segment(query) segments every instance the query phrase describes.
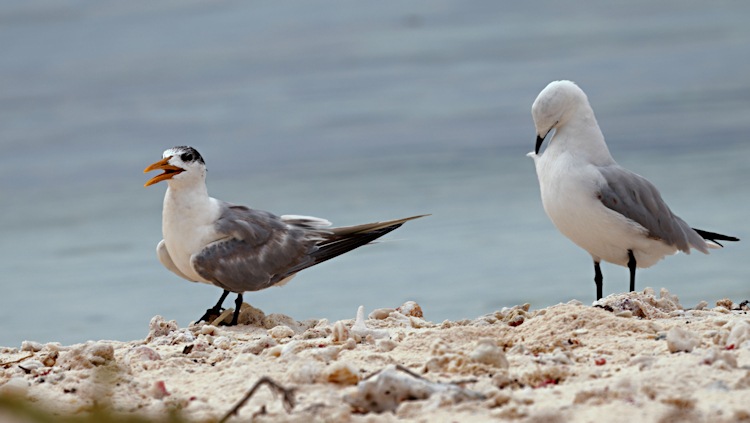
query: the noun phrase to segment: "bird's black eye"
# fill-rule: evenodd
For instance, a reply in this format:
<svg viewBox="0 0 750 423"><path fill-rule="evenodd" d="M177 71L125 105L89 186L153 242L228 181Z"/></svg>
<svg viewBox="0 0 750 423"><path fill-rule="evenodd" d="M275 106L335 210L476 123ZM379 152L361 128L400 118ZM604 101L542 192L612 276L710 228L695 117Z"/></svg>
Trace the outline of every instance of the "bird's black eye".
<svg viewBox="0 0 750 423"><path fill-rule="evenodd" d="M194 155L190 152L185 152L187 153L183 153L180 157L183 162L191 162L195 160L195 159Z"/></svg>

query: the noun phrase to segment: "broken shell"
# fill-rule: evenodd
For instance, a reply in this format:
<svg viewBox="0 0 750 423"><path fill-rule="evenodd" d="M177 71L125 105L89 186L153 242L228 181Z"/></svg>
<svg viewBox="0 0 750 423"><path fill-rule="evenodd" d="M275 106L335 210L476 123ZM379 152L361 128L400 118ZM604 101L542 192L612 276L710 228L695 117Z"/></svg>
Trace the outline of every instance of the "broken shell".
<svg viewBox="0 0 750 423"><path fill-rule="evenodd" d="M317 358L327 363L330 362L335 361L342 349L341 347L337 346L326 346L328 347L319 348L313 351L312 355Z"/></svg>
<svg viewBox="0 0 750 423"><path fill-rule="evenodd" d="M162 380L160 380L155 382L151 389L151 394L153 398L158 399L162 399L165 397L170 395L166 388L165 382Z"/></svg>
<svg viewBox="0 0 750 423"><path fill-rule="evenodd" d="M153 361L161 360L161 356L153 349L147 346L142 345L134 348L127 352L125 358L125 362L128 364L132 364L136 362L140 362Z"/></svg>
<svg viewBox="0 0 750 423"><path fill-rule="evenodd" d="M382 320L386 319L392 312L396 311L396 309L390 308L380 308L372 311L368 316L369 319Z"/></svg>
<svg viewBox="0 0 750 423"><path fill-rule="evenodd" d="M716 302L716 306L719 307L723 307L727 309L727 310L731 310L733 307L733 303L730 299L726 298L719 300Z"/></svg>
<svg viewBox="0 0 750 423"><path fill-rule="evenodd" d="M727 326L731 328L729 334L726 339L725 345L733 345L736 347L740 347L747 343L750 339L750 323L746 320L737 320Z"/></svg>
<svg viewBox="0 0 750 423"><path fill-rule="evenodd" d="M403 367L390 365L374 376L359 383L355 392L344 396L344 400L352 406L355 410L380 413L387 411L395 411L401 403L407 401L427 399L433 394L438 393L442 396L441 402L454 404L472 400L485 400L486 398L483 394L465 389L456 385L433 382L420 377Z"/></svg>
<svg viewBox="0 0 750 423"><path fill-rule="evenodd" d="M342 321L336 321L333 326L331 335L331 339L333 343L342 343L346 341L346 340L350 338L350 331Z"/></svg>
<svg viewBox="0 0 750 423"><path fill-rule="evenodd" d="M266 335L259 338L248 343L241 351L243 353L251 353L257 355L266 349L277 345L278 343L274 339Z"/></svg>
<svg viewBox="0 0 750 423"><path fill-rule="evenodd" d="M351 365L347 363L337 362L327 368L324 372L324 377L327 382L343 385L356 385L359 381L359 375L357 370Z"/></svg>
<svg viewBox="0 0 750 423"><path fill-rule="evenodd" d="M287 371L289 381L299 384L312 384L320 381L324 381L322 365L318 362L306 360L296 360L290 364Z"/></svg>
<svg viewBox="0 0 750 423"><path fill-rule="evenodd" d="M369 328L365 322L364 315L364 306L359 306L357 312L356 318L354 323L350 329L350 337L355 339L355 341L359 342L363 339L367 340L369 344L372 343L374 339L390 338L389 332L386 330L381 330Z"/></svg>
<svg viewBox="0 0 750 423"><path fill-rule="evenodd" d="M161 316L157 315L152 318L149 324L149 333L146 338L146 342L151 342L160 337L169 335L171 333L177 330L178 326L175 320L167 321Z"/></svg>
<svg viewBox="0 0 750 423"><path fill-rule="evenodd" d="M41 361L31 359L33 360L27 360L19 364L18 363L18 367L28 373L41 368L45 366L44 365Z"/></svg>
<svg viewBox="0 0 750 423"><path fill-rule="evenodd" d="M509 368L509 363L504 353L492 339L484 339L477 342L477 346L470 356L473 361L493 366L498 368L505 369Z"/></svg>
<svg viewBox="0 0 750 423"><path fill-rule="evenodd" d="M423 312L420 306L414 301L407 301L402 305L395 310L406 316L411 316L421 318L423 318Z"/></svg>
<svg viewBox="0 0 750 423"><path fill-rule="evenodd" d="M51 367L55 365L59 356L59 352L57 351L52 351L45 356L43 354L42 363L47 367Z"/></svg>
<svg viewBox="0 0 750 423"><path fill-rule="evenodd" d="M515 327L520 325L525 321L525 317L521 314L518 314L509 319L507 324L512 327Z"/></svg>

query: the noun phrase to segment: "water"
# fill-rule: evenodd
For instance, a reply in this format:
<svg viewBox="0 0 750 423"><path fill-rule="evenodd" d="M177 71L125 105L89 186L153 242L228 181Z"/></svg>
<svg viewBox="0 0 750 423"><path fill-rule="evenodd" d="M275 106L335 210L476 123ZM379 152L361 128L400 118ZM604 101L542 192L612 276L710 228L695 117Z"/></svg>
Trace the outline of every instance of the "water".
<svg viewBox="0 0 750 423"><path fill-rule="evenodd" d="M221 294L217 288L184 282L161 267L156 258L164 184L143 189L143 169L172 145L193 144L208 161L210 194L223 199L277 212L317 215L343 225L427 213L433 216L409 223L381 242L303 272L287 286L246 295L247 301L269 313L284 313L297 318L351 319L360 303L371 309L417 300L431 321L471 317L525 301L539 308L574 298L590 303L594 294L591 258L558 233L543 213L532 162L523 155L533 148L535 134L528 109L539 91L552 79L569 78L578 81L589 95L616 160L656 183L675 212L697 227L747 238L750 107L749 5L743 2L630 2L620 5L579 2L575 4L435 1L383 4L339 1L257 2L142 1L108 2L7 1L0 4L0 258L0 345L18 346L22 340L80 342L90 339L134 340L145 335L149 319L158 313L183 325L199 316ZM639 273L636 287L667 287L687 305L728 297L738 302L749 297L747 242L710 254L677 255ZM627 289L627 269L605 264L605 294Z"/></svg>

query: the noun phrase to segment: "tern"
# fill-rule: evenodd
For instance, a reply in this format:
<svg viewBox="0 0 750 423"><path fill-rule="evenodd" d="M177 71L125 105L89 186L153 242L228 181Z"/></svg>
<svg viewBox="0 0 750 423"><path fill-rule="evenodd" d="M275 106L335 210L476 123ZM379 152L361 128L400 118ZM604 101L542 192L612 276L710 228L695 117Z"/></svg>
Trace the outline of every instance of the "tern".
<svg viewBox="0 0 750 423"><path fill-rule="evenodd" d="M597 300L602 298L603 276L599 265L602 260L629 268L630 276L630 292L635 291L635 269L650 267L666 256L682 251L688 255L692 248L708 255L708 248L721 248L719 241L739 241L738 238L692 228L670 210L655 186L645 178L618 165L610 154L586 94L572 81L553 81L539 93L531 109L537 135L535 150L527 154L534 160L545 212L560 232L589 253L593 257ZM552 129L554 131L543 154L538 154L543 142Z"/></svg>
<svg viewBox="0 0 750 423"><path fill-rule="evenodd" d="M145 168L144 173L159 170L164 171L146 182L146 187L166 180L168 184L163 204L162 225L163 239L157 245L157 257L168 270L189 281L211 284L223 289L223 293L214 307L208 309L198 320L209 321L223 311L222 304L230 292L237 294L231 325L237 325L244 292L260 290L285 284L300 271L365 245L400 227L403 223L426 215L345 227L332 228L328 220L307 216L291 215L277 216L269 212L229 203L210 197L207 190L205 161L196 149L188 146L177 146L164 151L162 159Z"/></svg>

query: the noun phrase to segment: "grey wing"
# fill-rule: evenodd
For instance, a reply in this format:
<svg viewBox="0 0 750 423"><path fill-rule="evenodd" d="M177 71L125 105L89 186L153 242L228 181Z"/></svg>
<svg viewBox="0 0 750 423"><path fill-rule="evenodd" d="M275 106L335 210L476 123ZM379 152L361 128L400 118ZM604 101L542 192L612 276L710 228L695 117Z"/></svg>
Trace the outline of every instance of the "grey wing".
<svg viewBox="0 0 750 423"><path fill-rule="evenodd" d="M673 214L654 185L644 178L617 165L599 168L605 182L600 188L599 198L603 205L638 223L648 231L650 237L660 239L684 252L689 253L691 246L707 254L706 243L685 221Z"/></svg>
<svg viewBox="0 0 750 423"><path fill-rule="evenodd" d="M279 217L267 212L224 203L220 217L216 222L215 229L226 237L211 243L199 253L192 257L192 264L198 274L225 289L235 292L255 291L271 286L288 276L287 270L310 260L309 254L316 249L317 232L285 224Z"/></svg>
<svg viewBox="0 0 750 423"><path fill-rule="evenodd" d="M170 256L163 239L157 244L157 255L159 260L166 268L184 279L191 280L191 279L182 273L176 266Z"/></svg>

